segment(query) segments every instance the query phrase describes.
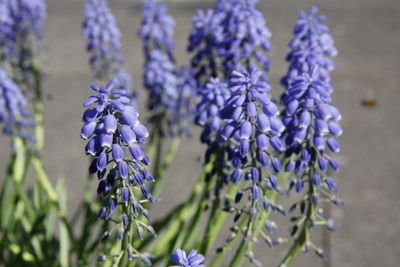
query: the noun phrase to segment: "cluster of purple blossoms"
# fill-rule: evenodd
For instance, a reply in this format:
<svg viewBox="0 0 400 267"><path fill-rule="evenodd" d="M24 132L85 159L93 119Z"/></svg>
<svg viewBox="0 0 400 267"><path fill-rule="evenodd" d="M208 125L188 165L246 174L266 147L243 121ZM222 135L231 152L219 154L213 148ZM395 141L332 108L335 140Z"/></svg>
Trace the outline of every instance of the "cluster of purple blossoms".
<svg viewBox="0 0 400 267"><path fill-rule="evenodd" d="M217 140L219 131L223 125L224 122L220 115L220 110L224 107L225 103L230 97L230 91L226 82L221 82L219 78L211 78L209 82L199 90L198 94L200 98L199 102L196 109L196 114L194 122L203 128L200 139L204 143L211 145Z"/></svg>
<svg viewBox="0 0 400 267"><path fill-rule="evenodd" d="M286 149L280 137L285 127L279 117L279 111L277 105L269 99L269 95L270 85L262 79L262 72L255 68L251 68L247 70L243 68L233 72L230 81L230 90L232 95L227 101L221 113L222 118L226 120L226 126L221 130L220 139L230 142L228 160L231 162L233 169L230 176L230 181L234 183L239 183L239 189L234 200L238 204L247 190L251 201L245 203L243 208L238 211L239 217L244 211L250 213L251 220L254 220L258 211L260 211L260 207L267 209L275 205L267 198L266 193L269 190L275 190L281 193L281 187L279 184L276 174L281 172L281 160L268 148L271 146L275 152L282 152ZM251 232L251 228L246 231Z"/></svg>
<svg viewBox="0 0 400 267"><path fill-rule="evenodd" d="M83 26L83 35L87 42L86 49L91 53L90 60L90 64L97 78L107 77L109 72L113 74L114 70L114 64L118 65L122 63L123 59L120 53L121 51L121 45L120 40L121 34L116 24L116 20L109 8L106 0L86 0L85 5L85 10Z"/></svg>
<svg viewBox="0 0 400 267"><path fill-rule="evenodd" d="M133 80L131 75L124 68L120 68L116 70L115 76L119 83L121 88L126 88L127 94L127 98L128 96L131 101L131 105L135 107L136 109L138 106L138 94L133 88Z"/></svg>
<svg viewBox="0 0 400 267"><path fill-rule="evenodd" d="M146 60L145 65L144 86L149 90L148 107L152 114L150 121L159 129L160 134L164 134L164 127L167 127L170 135L175 136L181 132L179 123L176 118L179 107L180 95L183 91L178 89L179 83L179 79L173 57L173 51L175 44L173 38L173 32L174 20L167 12L167 7L156 0L149 0L144 3L142 10L142 23L138 34L144 40L144 48ZM163 120L168 125L162 126Z"/></svg>
<svg viewBox="0 0 400 267"><path fill-rule="evenodd" d="M156 0L149 0L144 3L142 11L142 23L138 34L144 40L144 49L146 58L144 78L144 86L148 89L149 93L148 107L153 113L150 121L155 125L160 125L159 129L162 135L164 131L161 121L166 121L170 136L176 136L184 133L189 134L188 124L194 112L193 102L195 97L195 92L197 88L197 83L190 67L183 67L177 72L174 61L173 52L175 45L173 38L174 28L174 21L167 11L167 7Z"/></svg>
<svg viewBox="0 0 400 267"><path fill-rule="evenodd" d="M43 28L43 23L46 16L46 5L44 0L0 0L0 40L1 56L9 58L21 57L18 53L22 52L27 53L26 49L27 49L25 41L28 36L32 34L37 38L41 37Z"/></svg>
<svg viewBox="0 0 400 267"><path fill-rule="evenodd" d="M216 5L217 10L226 14L224 21L224 34L222 54L226 71L229 74L240 65L257 64L264 70L268 70L270 66L270 62L265 53L270 50L271 46L270 42L271 32L267 26L263 14L255 7L259 0L234 0L232 1L219 1Z"/></svg>
<svg viewBox="0 0 400 267"><path fill-rule="evenodd" d="M305 72L310 72L310 67L315 65L319 66L319 73L322 79L330 81L329 72L334 69L335 65L332 58L337 55L337 50L334 44L334 40L330 34L328 26L322 23L325 19L325 17L321 15L317 15L318 11L319 11L317 7L312 7L308 13L303 11L300 12L297 22L294 28L294 38L289 44L290 52L287 57L287 61L290 63L288 73L285 77L282 78L282 83L284 86L288 86L291 79Z"/></svg>
<svg viewBox="0 0 400 267"><path fill-rule="evenodd" d="M196 75L199 78L204 75L209 75L209 77L217 76L217 71L222 71L222 74L228 75L239 66L244 65L248 67L251 65L258 65L265 70L269 69L270 63L269 59L265 53L270 50L270 40L271 33L261 12L256 8L257 0L233 0L229 1L217 1L214 10L198 11L198 16L193 19L193 23L194 27L189 38L190 43L187 50L196 52L192 60L192 65L197 71ZM220 59L221 65L217 64L216 56Z"/></svg>
<svg viewBox="0 0 400 267"><path fill-rule="evenodd" d="M184 134L189 135L190 133L189 127L192 122L192 119L196 111L194 100L196 99L197 81L191 68L187 66L182 66L177 75L177 83L178 99L176 103L176 107L173 111L174 119L174 123L170 127L173 135L177 135Z"/></svg>
<svg viewBox="0 0 400 267"><path fill-rule="evenodd" d="M143 4L142 13L142 22L141 27L138 34L144 41L144 49L147 54L154 49L158 49L163 51L168 54L171 59L173 58L173 51L175 47L175 43L173 39L174 29L174 20L168 13L167 7L156 0L148 0Z"/></svg>
<svg viewBox="0 0 400 267"><path fill-rule="evenodd" d="M5 69L0 68L0 122L4 124L3 131L5 134L10 135L21 138L28 141L34 141L34 137L27 133L27 130L34 127L35 125L31 119L30 115L26 109L27 102L26 98L21 89L14 81L9 78Z"/></svg>
<svg viewBox="0 0 400 267"><path fill-rule="evenodd" d="M218 179L217 185L215 188L215 193L223 189L223 185L227 183L225 175L221 176L218 174L220 174L230 167L230 163L226 161L228 144L220 142L219 137L221 130L226 123L224 119L221 116L221 111L225 105L231 94L231 93L226 82L221 82L219 78L211 78L209 82L208 82L198 90L198 96L199 100L196 108L196 112L194 118L194 123L203 128L200 137L201 142L207 145L207 149L205 155L205 162L209 162L213 156L215 159L212 170L208 174L209 179L215 175L217 175Z"/></svg>
<svg viewBox="0 0 400 267"><path fill-rule="evenodd" d="M137 191L141 191L144 198L151 202L158 201L150 193L146 182L154 182L154 178L146 169L150 162L142 146L146 141L148 134L147 130L138 119L138 113L134 107L130 105L131 100L126 95L126 89L116 89L118 80L113 80L104 88L100 89L95 84L91 84L91 89L99 95L89 97L83 104L87 109L82 116L84 124L81 131L81 138L89 140L85 148L86 154L93 156L92 162L89 168L89 174L97 174L99 181L97 193L108 199L108 205L100 210L98 217L120 223L118 238L122 239L125 233L132 225L136 225L141 239L144 226L150 233L155 234L151 227L143 222L139 221L141 213L150 221L149 213L143 205L142 197L137 195ZM119 205L122 212L121 218L114 218Z"/></svg>
<svg viewBox="0 0 400 267"><path fill-rule="evenodd" d="M83 35L87 42L86 47L87 51L91 54L89 62L94 73L94 77L103 81L107 81L115 76L126 91L132 102L136 104L137 96L133 88L131 75L123 68L124 59L121 53L121 34L116 22L115 18L108 6L107 0L86 0L85 5L85 10L83 26Z"/></svg>
<svg viewBox="0 0 400 267"><path fill-rule="evenodd" d="M219 13L212 9L207 9L206 11L199 9L196 16L193 19L193 28L190 34L189 39L188 52L194 52L191 62L192 67L196 69L196 79L200 80L203 76L207 78L211 77L217 77L221 67L217 63L218 52L219 46L222 42L224 37L222 23L224 17L222 13Z"/></svg>
<svg viewBox="0 0 400 267"><path fill-rule="evenodd" d="M321 181L325 181L330 190L335 191L336 187L334 182L331 177L327 176L328 167L335 171L339 171L339 166L338 161L326 153L326 148L335 153L340 152L340 146L338 142L335 138L342 134L342 130L338 121L342 118L338 109L330 104L332 100L331 96L332 88L331 84L324 80L320 80L319 66L313 66L310 71L296 77L292 80L287 89L286 95L282 98L285 106L283 121L286 127L286 130L284 135L288 149L286 152L288 157L295 153L299 157L289 162L286 167L288 171L293 169L295 173L299 178L295 183L297 192L301 191L304 183L302 173L311 171L314 185L318 187L321 185Z"/></svg>
<svg viewBox="0 0 400 267"><path fill-rule="evenodd" d="M177 103L179 98L179 94L177 89L178 79L175 69L175 65L166 54L157 49L151 51L148 55L147 60L145 64L144 85L149 91L148 106L149 110L153 112L151 119L156 125L161 118L166 118L167 124L169 125L169 129L174 128L175 123L173 114L177 107Z"/></svg>
<svg viewBox="0 0 400 267"><path fill-rule="evenodd" d="M11 14L8 1L4 0L0 1L0 40L1 58L5 58L5 55L10 55L15 48L16 44L15 35L13 32L13 26L14 22L12 17Z"/></svg>
<svg viewBox="0 0 400 267"><path fill-rule="evenodd" d="M204 263L205 259L205 257L197 252L196 250L191 250L188 255L187 255L185 251L179 248L175 249L175 253L170 256L171 261L177 264L182 267L205 267ZM174 266L177 267L179 266Z"/></svg>

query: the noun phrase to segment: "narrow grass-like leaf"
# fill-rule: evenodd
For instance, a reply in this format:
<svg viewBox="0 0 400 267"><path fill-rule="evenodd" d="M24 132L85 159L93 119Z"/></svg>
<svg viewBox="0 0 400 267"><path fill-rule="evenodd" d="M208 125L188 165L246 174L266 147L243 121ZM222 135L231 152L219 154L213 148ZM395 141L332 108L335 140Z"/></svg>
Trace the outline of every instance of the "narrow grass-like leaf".
<svg viewBox="0 0 400 267"><path fill-rule="evenodd" d="M59 224L60 236L60 263L62 267L66 267L69 266L69 257L70 243L68 229L65 223L65 221L61 220ZM67 190L64 179L61 177L57 180L56 191L58 193L59 199L59 205L60 213L64 215L67 214Z"/></svg>

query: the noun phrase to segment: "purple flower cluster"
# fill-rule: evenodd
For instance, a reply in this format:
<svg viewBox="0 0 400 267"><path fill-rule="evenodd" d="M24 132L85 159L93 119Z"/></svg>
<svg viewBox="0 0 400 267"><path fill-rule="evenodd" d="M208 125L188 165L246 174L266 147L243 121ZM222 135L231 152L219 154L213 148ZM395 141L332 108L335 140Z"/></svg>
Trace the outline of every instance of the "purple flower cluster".
<svg viewBox="0 0 400 267"><path fill-rule="evenodd" d="M121 53L121 34L116 22L115 18L108 6L107 0L86 0L85 5L85 10L83 26L83 35L87 42L86 47L87 50L90 54L90 65L96 78L105 81L115 77L119 80L119 82L128 93L133 102L136 103L136 94L133 89L132 82L132 78L128 72L123 67L124 59Z"/></svg>
<svg viewBox="0 0 400 267"><path fill-rule="evenodd" d="M145 168L151 163L146 155L142 146L146 141L148 132L138 119L138 111L131 105L131 101L126 95L126 89L116 89L118 80L113 80L104 88L98 88L95 84L91 84L91 89L96 92L98 96L90 96L83 104L87 109L82 116L84 124L81 131L81 138L89 140L85 148L86 154L93 156L92 162L89 168L89 174L97 174L99 181L97 193L108 198L108 205L100 210L99 217L107 220L111 218L120 205L122 212L120 220L113 218L113 221L119 221L121 225L118 237L121 238L131 225L140 219L141 213L149 220L149 214L142 204L141 197L136 195L137 190L141 192L145 199L153 203L157 200L151 194L145 182L155 182L153 177ZM148 226L147 230L152 232L152 228ZM141 237L141 229L137 229Z"/></svg>
<svg viewBox="0 0 400 267"><path fill-rule="evenodd" d="M217 77L219 71L222 71L221 66L218 65L217 60L219 47L222 42L224 37L222 23L224 17L222 13L217 12L212 9L207 9L206 11L199 9L197 12L197 16L193 17L193 28L190 34L189 39L188 51L195 53L192 58L191 63L192 67L196 69L196 77L199 81L203 77Z"/></svg>
<svg viewBox="0 0 400 267"><path fill-rule="evenodd" d="M329 82L320 78L319 67L314 65L309 72L303 73L292 80L287 89L287 93L283 98L283 103L285 106L284 116L283 120L286 127L285 138L288 147L287 154L288 158L293 154L297 155L296 159L289 162L286 167L288 171L294 169L295 174L299 177L295 182L295 187L297 192L301 191L303 187L305 177L301 174L312 172L313 182L317 188L324 181L330 190L335 191L336 186L332 178L327 175L328 167L335 171L339 171L339 165L336 159L328 155L326 149L336 153L340 152L340 146L338 142L335 138L342 134L342 130L338 122L341 118L341 114L337 108L331 105L332 99L331 100L332 87Z"/></svg>
<svg viewBox="0 0 400 267"><path fill-rule="evenodd" d="M158 120L165 117L170 128L174 127L175 123L173 114L177 107L177 102L179 98L179 94L177 89L178 81L175 69L175 65L166 54L157 49L152 51L148 55L148 60L146 61L145 68L144 85L149 91L148 106L149 110L153 112L151 120Z"/></svg>
<svg viewBox="0 0 400 267"><path fill-rule="evenodd" d="M305 72L310 72L310 66L319 65L319 73L322 79L329 80L329 71L333 70L335 66L334 62L332 58L337 55L337 50L334 44L333 38L330 35L328 26L322 23L325 19L325 17L321 15L317 15L318 11L319 11L317 7L312 7L308 13L303 11L300 12L297 23L294 28L294 39L289 43L290 52L287 57L290 64L288 73L282 80L282 84L286 86L289 84L291 79Z"/></svg>
<svg viewBox="0 0 400 267"><path fill-rule="evenodd" d="M121 67L116 70L115 76L121 88L125 88L127 92L127 96L131 101L131 105L135 107L136 109L138 106L138 96L137 92L133 90L133 80L131 75L125 69Z"/></svg>
<svg viewBox="0 0 400 267"><path fill-rule="evenodd" d="M286 149L280 137L285 127L279 117L279 111L277 105L270 100L268 93L270 89L270 85L261 78L262 74L258 69L254 68L247 70L243 68L238 71L234 71L230 80L230 87L231 95L221 113L222 118L226 120L226 126L221 130L220 139L230 142L229 160L233 166L233 170L230 176L231 182L240 184L235 200L238 204L246 190L249 191L252 201L246 203L243 209L254 215L258 212L261 203L270 203L265 194L267 190L282 191L275 174L281 172L281 163L279 158L274 156L269 147L278 152L282 152Z"/></svg>
<svg viewBox="0 0 400 267"><path fill-rule="evenodd" d="M271 32L267 26L263 15L256 7L258 0L241 0L231 1L232 3L220 0L217 4L217 10L219 6L222 12L226 14L225 20L224 39L223 44L225 48L223 52L226 73L230 73L238 67L236 66L254 64L258 63L264 70L269 70L270 62L265 53L271 49L270 40Z"/></svg>
<svg viewBox="0 0 400 267"><path fill-rule="evenodd" d="M197 81L191 68L187 66L182 66L177 75L177 81L178 99L176 102L176 107L173 111L174 123L170 127L173 136L174 135L186 134L189 135L190 133L189 128L196 110L194 102L196 95L197 85Z"/></svg>
<svg viewBox="0 0 400 267"><path fill-rule="evenodd" d="M189 38L189 51L196 51L193 57L192 62L193 67L197 70L196 74L199 79L202 76L214 77L218 75L217 71L222 71L222 74L228 75L239 66L244 65L248 67L251 65L258 65L265 70L269 70L270 61L265 53L270 50L270 40L271 33L267 26L264 18L261 12L256 8L257 0L233 0L231 1L217 1L215 8L205 11L198 11L198 15L193 20L193 29ZM222 63L219 67L216 59L218 57Z"/></svg>
<svg viewBox="0 0 400 267"><path fill-rule="evenodd" d="M194 112L193 104L197 83L190 67L183 67L177 72L174 61L173 52L175 45L173 38L173 34L174 20L168 13L167 7L156 0L149 0L144 3L142 11L142 23L138 34L144 40L144 49L146 57L144 79L144 86L148 89L149 93L148 107L152 114L151 121L154 125L158 125L161 134L164 134L164 127L161 122L166 122L170 136L176 136L184 133L188 134L189 130L188 124Z"/></svg>
<svg viewBox="0 0 400 267"><path fill-rule="evenodd" d="M180 131L180 127L179 123L176 119L177 110L179 107L180 92L178 89L179 81L173 57L173 50L175 45L172 37L173 33L174 20L167 12L167 7L156 0L149 0L144 3L142 11L142 24L138 34L144 40L144 48L146 60L145 64L144 85L149 90L148 107L152 114L150 121L158 128L161 134L164 134L164 127L168 128L170 135L175 137ZM166 121L167 126L161 124Z"/></svg>
<svg viewBox="0 0 400 267"><path fill-rule="evenodd" d="M22 48L21 46L25 45L22 40L26 38L28 35L32 34L37 38L41 37L43 28L43 23L46 16L46 5L44 0L0 0L0 48L2 49L1 53L3 57L18 57L18 54Z"/></svg>
<svg viewBox="0 0 400 267"><path fill-rule="evenodd" d="M0 67L0 122L4 124L3 128L3 132L8 135L19 137L25 140L34 141L34 137L33 137L27 133L27 129L35 127L34 123L31 119L30 115L26 109L27 100L20 87L8 77L6 70Z"/></svg>
<svg viewBox="0 0 400 267"><path fill-rule="evenodd" d="M87 42L86 48L91 53L90 64L97 78L107 77L107 73L113 72L114 64L118 65L122 63L123 59L120 53L121 51L121 45L120 40L121 34L116 24L116 20L109 8L106 0L86 0L85 5L85 10L83 26L83 35Z"/></svg>
<svg viewBox="0 0 400 267"><path fill-rule="evenodd" d="M139 35L144 41L144 48L146 53L150 53L151 50L157 49L161 50L165 52L169 55L172 60L173 51L175 46L175 43L172 37L174 33L174 20L168 13L167 7L156 0L148 0L143 4L142 13L142 22L141 27L139 31Z"/></svg>
<svg viewBox="0 0 400 267"><path fill-rule="evenodd" d="M13 33L13 25L14 23L13 18L10 13L9 3L8 2L10 1L6 1L2 0L1 2L0 0L0 42L1 56L3 57L6 55L10 55L15 48L16 44L14 43L16 42L15 38L15 33Z"/></svg>
<svg viewBox="0 0 400 267"><path fill-rule="evenodd" d="M221 82L219 78L211 78L209 82L199 90L198 94L200 98L199 102L196 109L195 123L203 128L201 135L201 141L210 145L216 141L218 136L218 132L224 124L223 120L220 115L220 110L224 107L225 103L230 96L230 91L226 82Z"/></svg>
<svg viewBox="0 0 400 267"><path fill-rule="evenodd" d="M331 94L333 89L331 83L320 79L320 68L314 65L311 70L293 78L287 89L287 93L283 98L283 103L285 106L284 122L287 127L286 142L288 146L293 147L300 145L312 139L313 146L319 150L324 150L326 145L332 148L335 153L336 151L334 143L331 139L325 140L324 136L328 134L335 136L341 136L342 130L337 122L341 117L338 109L330 105L332 101Z"/></svg>
<svg viewBox="0 0 400 267"><path fill-rule="evenodd" d="M175 249L175 253L170 256L172 262L176 263L174 264L179 264L179 266L184 267L205 267L204 263L205 257L197 252L196 250L191 250L188 255L187 255L185 251L179 248Z"/></svg>

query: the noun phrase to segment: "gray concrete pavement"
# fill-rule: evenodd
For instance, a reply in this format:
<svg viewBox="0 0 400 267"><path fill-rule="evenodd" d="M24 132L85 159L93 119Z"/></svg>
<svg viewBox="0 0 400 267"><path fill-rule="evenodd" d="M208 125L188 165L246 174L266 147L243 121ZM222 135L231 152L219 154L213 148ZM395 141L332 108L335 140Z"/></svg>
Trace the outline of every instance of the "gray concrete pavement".
<svg viewBox="0 0 400 267"><path fill-rule="evenodd" d="M341 227L332 236L331 267L400 266L400 142L399 138L400 122L400 74L400 0L339 0L335 1L289 0L260 0L267 22L273 33L272 41L273 49L270 54L273 66L269 75L273 86L273 95L278 96L282 90L278 83L281 76L285 73L287 66L283 60L285 56L298 9L318 4L326 15L338 48L337 69L332 73L335 89L334 102L342 110L344 134L341 138L342 150L340 159L343 167L337 178L339 186L339 195L348 203L345 208L333 210L333 215L340 219ZM48 75L45 84L46 93L50 96L45 105L46 142L45 151L46 166L51 177L65 176L69 185L71 206L75 206L82 194L87 166L87 160L83 152L84 143L79 137L82 108L81 103L90 93L88 87L91 77L83 42L80 37L82 14L81 0L48 0L49 15L45 35L45 51L44 56ZM153 214L159 214L186 198L189 188L197 178L192 175L201 169L198 160L204 149L196 139L198 130L194 130L193 139L184 141L176 159L168 174L168 183L160 197L164 200L154 209ZM123 48L128 70L134 75L136 89L140 91L144 103L146 94L141 87L143 58L141 52L141 42L136 35L140 20L139 5L127 0L110 0L123 35ZM189 3L182 1L170 3L170 11L176 19L177 58L179 63L185 64L189 57L185 51L187 35L191 27L191 17L198 7L211 6L211 1L193 1ZM266 267L275 253L282 254L281 250L271 250L264 247L258 251ZM313 256L301 256L296 266L321 266L321 262ZM379 101L376 107L368 109L360 105L362 99L371 94ZM7 153L2 153L0 166L3 173ZM7 142L2 138L0 148L7 152Z"/></svg>

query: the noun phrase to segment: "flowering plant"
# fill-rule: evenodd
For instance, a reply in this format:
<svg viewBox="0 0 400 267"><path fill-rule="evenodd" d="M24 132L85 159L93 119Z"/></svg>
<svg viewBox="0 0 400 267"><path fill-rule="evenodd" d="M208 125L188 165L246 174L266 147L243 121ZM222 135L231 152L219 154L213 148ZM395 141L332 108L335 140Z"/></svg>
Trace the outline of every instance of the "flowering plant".
<svg viewBox="0 0 400 267"><path fill-rule="evenodd" d="M140 103L122 54L121 33L107 0L84 0L83 34L93 76L88 78L93 95L84 100L80 136L86 143L84 151L88 157L88 172L81 175L86 184L82 202L72 217L68 213L68 194L64 179L60 177L54 187L46 172L43 162L44 129L43 120L43 69L40 58L46 7L44 0L0 0L0 121L5 138L11 139L11 155L0 190L0 263L6 266L90 266L96 263L100 266L141 266L146 265L194 267L204 267L264 265L253 248L263 239L270 248L286 243L289 247L278 266L290 266L300 251L313 251L323 259L328 256L311 238L311 230L320 225L334 231L339 224L325 214L321 203L325 202L340 206L344 204L336 195L337 185L331 173L339 171L339 161L333 156L341 151L337 138L342 134L340 110L333 104L333 84L329 74L335 67L333 58L337 53L333 40L316 7L307 12L300 11L287 59L289 66L281 81L283 88L280 100L273 99L270 94L273 89L267 75L272 63L267 54L272 48L270 42L271 32L262 13L257 7L258 0L217 0L213 8L198 11L194 18L188 48L192 58L188 65L178 66L175 53L174 29L175 23L166 5L154 0L144 1L138 35L143 41L144 62L143 85L148 94L147 106ZM178 152L181 138L193 138L190 128L195 125L201 128L200 140L205 146L203 168L190 192L189 197L162 217L152 221L150 212L153 205L164 205L158 197L168 179L165 174ZM277 223L276 217L291 224L289 234L279 230L285 223ZM147 112L139 118L139 108L144 106Z"/></svg>

